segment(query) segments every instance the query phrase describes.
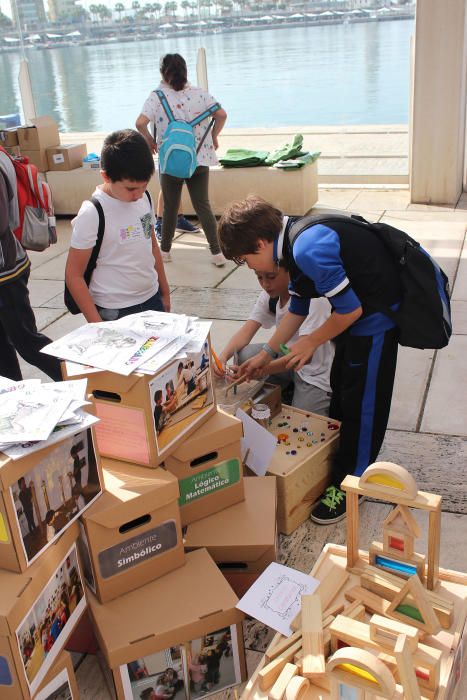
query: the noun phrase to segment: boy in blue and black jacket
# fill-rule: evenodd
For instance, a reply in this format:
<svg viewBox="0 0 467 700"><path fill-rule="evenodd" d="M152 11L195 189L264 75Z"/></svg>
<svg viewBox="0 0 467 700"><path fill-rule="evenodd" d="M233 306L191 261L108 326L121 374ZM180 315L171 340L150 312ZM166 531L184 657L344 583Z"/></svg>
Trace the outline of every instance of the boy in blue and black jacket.
<svg viewBox="0 0 467 700"><path fill-rule="evenodd" d="M291 346L287 367L298 370L308 361L319 346L335 338L336 350L331 372L331 395L330 416L341 421L340 446L334 460L331 486L326 489L311 515L312 520L321 524L337 522L345 516L345 495L340 489L340 483L347 474L361 475L368 465L376 460L384 438L389 415L397 359L398 331L393 321L378 309L390 307L396 309L401 298L399 278L394 261L375 234L352 222L314 223L312 218L303 219L287 217L270 204L255 196L231 205L220 219L219 232L221 246L226 257L263 273L271 271L284 259L289 269L291 302L288 313L284 316L275 333L259 353L240 367L240 373L252 376L280 354L280 347L294 335L308 313L310 298L325 296L334 310L328 320L308 335L303 335Z"/></svg>

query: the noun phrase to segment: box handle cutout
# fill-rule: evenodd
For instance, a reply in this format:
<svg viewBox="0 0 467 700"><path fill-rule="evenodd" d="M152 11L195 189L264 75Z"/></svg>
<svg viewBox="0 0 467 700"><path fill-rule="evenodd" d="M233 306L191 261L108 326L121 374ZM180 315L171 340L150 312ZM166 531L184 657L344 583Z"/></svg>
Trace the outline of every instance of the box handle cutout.
<svg viewBox="0 0 467 700"><path fill-rule="evenodd" d="M150 634L134 640L132 640L128 643L132 644L136 644L151 638L155 636L155 634L153 633L151 634Z"/></svg>
<svg viewBox="0 0 467 700"><path fill-rule="evenodd" d="M238 569L242 569L244 570L248 568L248 564L244 562L225 562L221 563L217 563L218 568L222 570Z"/></svg>
<svg viewBox="0 0 467 700"><path fill-rule="evenodd" d="M200 465L213 460L217 458L218 457L218 453L217 451L215 452L211 452L196 458L190 462L190 466L194 468Z"/></svg>
<svg viewBox="0 0 467 700"><path fill-rule="evenodd" d="M121 396L115 392L111 392L100 390L94 390L92 393L94 398L103 400L116 402L121 403Z"/></svg>
<svg viewBox="0 0 467 700"><path fill-rule="evenodd" d="M151 514L147 514L127 522L123 524L119 527L119 531L122 535L127 532L151 521Z"/></svg>

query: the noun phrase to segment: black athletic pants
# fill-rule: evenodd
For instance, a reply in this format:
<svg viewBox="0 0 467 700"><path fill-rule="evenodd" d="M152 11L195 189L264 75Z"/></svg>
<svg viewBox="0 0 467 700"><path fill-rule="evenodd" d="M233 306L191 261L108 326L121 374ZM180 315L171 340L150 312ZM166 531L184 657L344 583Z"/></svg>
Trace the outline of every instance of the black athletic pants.
<svg viewBox="0 0 467 700"><path fill-rule="evenodd" d="M43 347L51 342L48 337L38 332L34 314L30 304L28 288L29 269L25 273L16 279L0 286L0 375L15 381L23 379L16 352L28 363L37 367L55 381L61 381L60 361L56 358L40 352Z"/></svg>
<svg viewBox="0 0 467 700"><path fill-rule="evenodd" d="M340 445L333 464L332 483L338 486L347 474L361 475L368 465L375 461L380 450L385 434L390 410L397 359L398 339L398 330L395 328L369 336L354 336L348 331L337 338L335 355L331 371L331 380L332 396L329 415L342 422L340 434Z"/></svg>

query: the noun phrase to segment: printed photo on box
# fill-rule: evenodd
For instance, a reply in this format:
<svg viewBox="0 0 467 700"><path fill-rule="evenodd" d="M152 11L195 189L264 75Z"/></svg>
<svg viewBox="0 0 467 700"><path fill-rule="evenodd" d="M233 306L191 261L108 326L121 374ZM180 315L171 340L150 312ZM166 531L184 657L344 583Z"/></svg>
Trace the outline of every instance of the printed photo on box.
<svg viewBox="0 0 467 700"><path fill-rule="evenodd" d="M226 627L192 641L187 646L187 659L190 682L190 698L194 699L211 694L240 683L240 674L236 633L235 627Z"/></svg>
<svg viewBox="0 0 467 700"><path fill-rule="evenodd" d="M212 388L208 347L206 343L201 352L194 354L188 353L185 359L175 361L164 371L148 384L158 447L160 452L181 435L188 426L192 424L197 414L213 403L213 392Z"/></svg>
<svg viewBox="0 0 467 700"><path fill-rule="evenodd" d="M21 535L27 562L31 563L59 534L62 530L72 522L85 510L101 491L95 454L90 430L80 432L58 444L56 448L39 462L26 474L9 487Z"/></svg>
<svg viewBox="0 0 467 700"><path fill-rule="evenodd" d="M73 545L17 629L16 636L25 673L31 692L34 692L57 657L63 645L79 618L85 607L84 591L77 556L76 546Z"/></svg>
<svg viewBox="0 0 467 700"><path fill-rule="evenodd" d="M168 648L164 650L134 661L120 668L126 700L188 700L186 689L185 669L182 646Z"/></svg>
<svg viewBox="0 0 467 700"><path fill-rule="evenodd" d="M73 694L70 685L67 669L63 669L55 678L35 696L34 700L73 700Z"/></svg>

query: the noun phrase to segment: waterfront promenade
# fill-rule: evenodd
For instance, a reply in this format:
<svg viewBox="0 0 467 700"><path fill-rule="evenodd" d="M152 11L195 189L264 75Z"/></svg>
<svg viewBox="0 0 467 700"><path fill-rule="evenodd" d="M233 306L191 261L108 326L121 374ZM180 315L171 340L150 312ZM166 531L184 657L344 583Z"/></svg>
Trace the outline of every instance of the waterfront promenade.
<svg viewBox="0 0 467 700"><path fill-rule="evenodd" d="M360 213L371 220L381 220L405 229L425 246L438 260L449 276L452 290L454 334L448 347L438 352L401 348L389 428L380 458L400 463L412 472L421 489L443 495L443 507L440 566L467 572L467 486L465 476L467 453L467 254L465 238L467 223L467 193L461 197L455 208L409 204L409 192L400 185L395 188L322 185L320 189L319 201L314 210L337 209ZM214 348L219 349L247 316L259 289L253 272L229 262L223 269L211 265L204 236L199 234L177 236L173 249L173 262L166 266L172 293L173 310L213 320L212 337ZM46 252L31 255L33 266L30 284L31 298L39 327L54 340L81 324L84 318L67 313L62 302L64 268L70 237L70 220L62 220L58 222L59 242ZM300 526L292 535L280 537L280 562L307 572L311 569L323 545L328 541L340 544L345 543L345 524L341 523L321 528L308 521ZM110 697L94 657L86 657L77 672L83 698L105 700ZM374 539L379 539L381 522L390 506L366 501L361 506L361 546L365 547ZM246 623L245 628L250 673L255 666L269 639L270 633L258 623ZM24 377L41 376L36 369L24 365ZM459 697L467 697L467 682L465 672ZM426 523L422 514L420 518L426 538ZM417 548L426 551L423 540Z"/></svg>

